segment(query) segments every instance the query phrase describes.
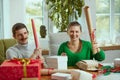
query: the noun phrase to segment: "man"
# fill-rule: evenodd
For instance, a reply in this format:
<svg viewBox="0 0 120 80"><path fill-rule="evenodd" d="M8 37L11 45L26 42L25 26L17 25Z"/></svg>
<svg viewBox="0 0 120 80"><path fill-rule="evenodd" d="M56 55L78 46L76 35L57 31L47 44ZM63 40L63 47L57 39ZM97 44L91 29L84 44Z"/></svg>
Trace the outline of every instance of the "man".
<svg viewBox="0 0 120 80"><path fill-rule="evenodd" d="M7 59L20 58L29 58L36 59L37 58L44 59L42 55L41 54L41 50L42 52L41 48L35 49L32 47L34 46L30 46L29 42L28 44L28 38L29 32L26 26L22 23L15 23L17 24L13 25L12 30L13 37L17 40L17 44L9 48L6 52L6 57Z"/></svg>

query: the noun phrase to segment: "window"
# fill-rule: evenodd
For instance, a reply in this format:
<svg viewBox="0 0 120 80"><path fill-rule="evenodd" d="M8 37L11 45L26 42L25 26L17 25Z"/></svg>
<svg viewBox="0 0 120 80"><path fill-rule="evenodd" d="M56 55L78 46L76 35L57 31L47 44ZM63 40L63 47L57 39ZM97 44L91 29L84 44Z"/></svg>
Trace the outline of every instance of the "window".
<svg viewBox="0 0 120 80"><path fill-rule="evenodd" d="M37 32L39 32L40 28L40 27L43 23L43 0L26 0L26 25L27 25L30 32L32 32L31 21L31 19L34 19L35 24ZM30 38L33 39L33 33L29 33ZM36 34L39 35L39 33Z"/></svg>
<svg viewBox="0 0 120 80"><path fill-rule="evenodd" d="M119 3L120 5L120 0L96 0L96 30L97 28L96 33L97 40L101 45L102 46L106 46L110 45L108 46L115 45L120 45L120 7Z"/></svg>
<svg viewBox="0 0 120 80"><path fill-rule="evenodd" d="M0 30L1 34L0 32L0 38L3 38L3 34L2 29L3 31L2 25L3 21L2 23L2 14L3 10L2 12L3 6L2 5L3 1L1 0L0 1Z"/></svg>

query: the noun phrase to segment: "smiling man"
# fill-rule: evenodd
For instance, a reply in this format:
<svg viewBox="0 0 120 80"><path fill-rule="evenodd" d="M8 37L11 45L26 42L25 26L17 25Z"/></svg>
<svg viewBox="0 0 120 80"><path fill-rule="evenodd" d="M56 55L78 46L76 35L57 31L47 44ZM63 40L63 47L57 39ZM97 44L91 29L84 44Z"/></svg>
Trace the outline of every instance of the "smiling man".
<svg viewBox="0 0 120 80"><path fill-rule="evenodd" d="M41 51L41 48L36 49L34 48L33 47L33 46L29 44L28 39L28 37L29 33L27 28L25 24L21 23L16 23L14 26L13 24L12 31L14 39L16 39L17 42L18 43L8 49L6 52L6 57L7 59L20 58L32 58L36 59L37 58L44 59L41 53L42 49Z"/></svg>

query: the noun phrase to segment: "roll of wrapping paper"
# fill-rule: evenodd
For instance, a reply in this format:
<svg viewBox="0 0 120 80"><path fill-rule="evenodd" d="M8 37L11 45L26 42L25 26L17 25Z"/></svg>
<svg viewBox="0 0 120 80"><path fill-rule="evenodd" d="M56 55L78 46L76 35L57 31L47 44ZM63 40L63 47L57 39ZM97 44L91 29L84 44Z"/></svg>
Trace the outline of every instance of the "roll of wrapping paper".
<svg viewBox="0 0 120 80"><path fill-rule="evenodd" d="M39 47L39 44L37 36L36 29L34 22L33 18L32 20L31 18L32 28L34 37L35 45L36 45L36 49L40 48Z"/></svg>
<svg viewBox="0 0 120 80"><path fill-rule="evenodd" d="M92 26L92 21L91 20L90 13L89 6L85 6L84 11L86 18L86 20L88 28L90 39L92 43L92 47L94 45L95 35L94 33L95 31ZM93 53L95 53L94 49L93 48Z"/></svg>

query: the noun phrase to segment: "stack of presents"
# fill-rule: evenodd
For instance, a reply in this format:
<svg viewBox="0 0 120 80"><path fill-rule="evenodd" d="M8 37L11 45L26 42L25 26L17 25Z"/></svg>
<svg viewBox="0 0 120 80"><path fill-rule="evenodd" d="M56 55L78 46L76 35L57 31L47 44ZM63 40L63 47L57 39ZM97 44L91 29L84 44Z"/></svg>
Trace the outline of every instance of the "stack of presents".
<svg viewBox="0 0 120 80"><path fill-rule="evenodd" d="M42 64L44 63L39 60L21 59L20 59L14 58L16 59L6 60L0 65L0 80L41 80L41 75L40 70L42 70L41 64ZM99 65L98 63L92 60L85 60L81 61L76 64L78 67L79 68L83 69L84 70L80 70L78 69L74 70L70 73L62 73L58 72L51 74L51 79L54 80L93 80L94 76L94 75L85 71L85 70L89 70L92 69L92 70L96 69ZM48 67L48 68L52 68L60 70L68 70L67 65L67 60L68 62L67 56L49 56L45 58L47 59L46 60ZM115 66L120 67L120 59L116 59L114 63L115 63Z"/></svg>
<svg viewBox="0 0 120 80"><path fill-rule="evenodd" d="M91 74L85 71L76 69L72 71L71 70L71 74L69 73L64 73L58 72L51 75L51 79L54 80L93 80L93 74ZM47 62L49 68L54 68L60 70L67 70L68 69L67 66L67 60L68 62L67 56L50 56L46 58L46 62ZM79 64L78 65L79 67Z"/></svg>

